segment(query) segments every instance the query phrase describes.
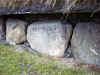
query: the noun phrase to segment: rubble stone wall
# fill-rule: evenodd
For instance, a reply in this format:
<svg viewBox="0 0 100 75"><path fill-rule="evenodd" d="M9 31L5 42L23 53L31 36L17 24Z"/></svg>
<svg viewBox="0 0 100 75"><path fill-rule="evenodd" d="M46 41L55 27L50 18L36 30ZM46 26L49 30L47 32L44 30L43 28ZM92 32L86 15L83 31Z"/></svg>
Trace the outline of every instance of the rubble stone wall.
<svg viewBox="0 0 100 75"><path fill-rule="evenodd" d="M7 0L0 0L0 15L7 14L25 14L29 13L27 14L32 13L30 14L35 13L71 13L78 12L76 13L83 12L92 12L99 11L100 9L100 1L98 0L9 0L11 1Z"/></svg>

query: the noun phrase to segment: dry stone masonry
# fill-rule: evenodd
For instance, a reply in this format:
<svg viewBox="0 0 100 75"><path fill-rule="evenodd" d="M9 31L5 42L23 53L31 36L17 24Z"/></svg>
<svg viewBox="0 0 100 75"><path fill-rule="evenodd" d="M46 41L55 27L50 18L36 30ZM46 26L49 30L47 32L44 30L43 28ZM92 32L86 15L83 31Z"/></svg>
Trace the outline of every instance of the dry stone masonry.
<svg viewBox="0 0 100 75"><path fill-rule="evenodd" d="M0 41L4 40L8 43L12 45L26 45L34 51L36 51L42 54L55 57L62 57L69 54L66 53L70 52L75 59L76 60L81 61L85 63L92 64L100 65L100 21L100 14L97 16L98 18L99 16L98 23L96 21L94 22L90 19L92 22L86 21L88 22L84 22L79 19L78 20L79 15L77 16L77 14L84 13L85 11L85 15L87 12L93 14L91 15L93 18L98 11L100 13L100 1L100 0L0 0ZM56 15L57 17L57 13L59 13L63 16L56 20L55 17ZM50 18L49 20L50 16L50 14L56 14L54 15L52 21ZM85 21L88 19L83 16L81 16L84 20ZM62 22L63 18L66 22ZM47 15L43 15L45 14L49 15L49 16L45 17ZM72 17L71 15L73 15L77 17ZM9 16L11 16L16 16L13 18ZM28 16L26 17L25 17L27 13ZM38 17L36 14L40 15ZM35 15L35 16L34 17L31 15ZM17 16L19 15L20 17ZM23 17L21 16L24 15ZM78 21L80 22L75 22ZM4 15L4 19L3 17Z"/></svg>
<svg viewBox="0 0 100 75"><path fill-rule="evenodd" d="M74 25L70 23L66 22L65 23L60 20L32 20L32 18L30 19L34 22L29 23L24 20L17 18L11 18L7 17L9 18L5 20L5 22L3 18L0 18L0 40L5 40L11 45L23 45L27 44L28 46L28 47L32 48L32 50L37 52L43 55L46 55L54 57L65 57L63 56L68 55L68 56L70 55L65 53L72 52L73 58L75 58L75 60L90 64L93 64L100 65L100 31L100 22L95 21L93 22L80 22ZM6 40L5 38L6 35Z"/></svg>
<svg viewBox="0 0 100 75"><path fill-rule="evenodd" d="M29 14L36 13L60 13L64 12L67 13L74 12L72 13L77 12L92 12L96 10L96 11L100 10L99 8L100 2L99 0L9 0L11 1L7 0L0 0L0 15L3 14L25 14L29 13L27 14L31 13Z"/></svg>

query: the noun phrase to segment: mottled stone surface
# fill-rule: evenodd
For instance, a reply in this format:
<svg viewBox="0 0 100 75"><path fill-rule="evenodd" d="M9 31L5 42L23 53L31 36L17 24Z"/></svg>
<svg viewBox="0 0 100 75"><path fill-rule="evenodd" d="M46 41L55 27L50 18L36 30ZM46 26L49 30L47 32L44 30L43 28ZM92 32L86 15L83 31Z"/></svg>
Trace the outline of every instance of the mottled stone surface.
<svg viewBox="0 0 100 75"><path fill-rule="evenodd" d="M22 42L26 41L26 27L27 23L23 21L16 19L8 19L6 23L6 39L8 43L15 45L15 44L24 43Z"/></svg>
<svg viewBox="0 0 100 75"><path fill-rule="evenodd" d="M43 21L45 22L41 21L43 22L36 22L31 24L28 28L27 35L27 39L29 43L32 48L33 49L42 54L43 54L56 57L60 57L64 56L64 53L67 47L69 40L71 32L71 28L72 28L70 24L66 24L66 27L64 27L64 25L59 21ZM66 34L65 32L66 29Z"/></svg>
<svg viewBox="0 0 100 75"><path fill-rule="evenodd" d="M72 36L71 44L72 52L76 60L82 61L86 63L93 64L95 64L100 65L100 24L92 22L88 22L84 23L78 23L75 28L74 30L73 37Z"/></svg>

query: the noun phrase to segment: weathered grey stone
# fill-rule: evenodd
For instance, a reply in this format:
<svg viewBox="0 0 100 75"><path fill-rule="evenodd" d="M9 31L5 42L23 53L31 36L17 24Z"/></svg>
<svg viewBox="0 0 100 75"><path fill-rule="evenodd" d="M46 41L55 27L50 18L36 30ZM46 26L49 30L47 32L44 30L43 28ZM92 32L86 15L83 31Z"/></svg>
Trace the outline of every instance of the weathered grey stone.
<svg viewBox="0 0 100 75"><path fill-rule="evenodd" d="M100 24L95 23L91 22L86 22L88 23L78 23L75 28L71 42L71 44L72 52L74 56L77 60L85 62L85 63L94 64L100 65Z"/></svg>
<svg viewBox="0 0 100 75"><path fill-rule="evenodd" d="M4 40L5 39L5 35L4 26L4 19L2 18L0 18L0 40Z"/></svg>
<svg viewBox="0 0 100 75"><path fill-rule="evenodd" d="M24 42L26 39L26 27L27 23L23 21L16 19L8 19L6 25L6 38L7 42L10 42L8 43L15 45L13 44L18 44Z"/></svg>
<svg viewBox="0 0 100 75"><path fill-rule="evenodd" d="M70 36L71 28L72 28L70 24L66 24L66 27L64 27L64 25L59 21L45 21L43 22L36 22L31 24L28 28L27 35L27 39L32 48L33 49L42 54L45 54L51 56L57 57L61 57L63 56L65 51L67 47ZM65 30L67 30L66 32L65 34Z"/></svg>

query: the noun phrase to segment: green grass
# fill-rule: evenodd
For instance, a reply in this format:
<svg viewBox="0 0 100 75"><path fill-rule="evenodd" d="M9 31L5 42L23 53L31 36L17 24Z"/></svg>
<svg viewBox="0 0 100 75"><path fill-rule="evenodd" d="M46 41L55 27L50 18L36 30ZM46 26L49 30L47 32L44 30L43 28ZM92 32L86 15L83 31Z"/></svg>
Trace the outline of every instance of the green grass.
<svg viewBox="0 0 100 75"><path fill-rule="evenodd" d="M41 56L41 55L34 52L29 52L26 50L22 52L16 52L14 47L9 46L7 45L5 46L0 44L0 75L94 75L93 73L87 72L87 70L75 68L67 68L67 66L63 64L62 64L56 60L56 59L44 56Z"/></svg>

